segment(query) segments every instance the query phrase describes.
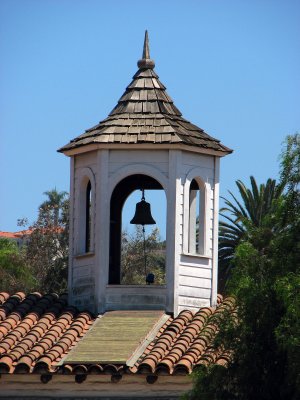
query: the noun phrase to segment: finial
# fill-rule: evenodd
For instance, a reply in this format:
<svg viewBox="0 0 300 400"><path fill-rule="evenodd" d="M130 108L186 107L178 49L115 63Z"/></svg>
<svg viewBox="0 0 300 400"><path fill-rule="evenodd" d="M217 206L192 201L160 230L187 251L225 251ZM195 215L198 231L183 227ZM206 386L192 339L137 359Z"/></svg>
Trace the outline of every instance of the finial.
<svg viewBox="0 0 300 400"><path fill-rule="evenodd" d="M156 66L155 65L154 61L150 59L149 42L148 33L147 29L145 32L145 36L144 41L142 58L138 62L138 67L141 69L148 69L146 68L152 69Z"/></svg>
<svg viewBox="0 0 300 400"><path fill-rule="evenodd" d="M143 50L143 53L142 58L145 59L150 59L149 43L148 32L146 29L145 34Z"/></svg>

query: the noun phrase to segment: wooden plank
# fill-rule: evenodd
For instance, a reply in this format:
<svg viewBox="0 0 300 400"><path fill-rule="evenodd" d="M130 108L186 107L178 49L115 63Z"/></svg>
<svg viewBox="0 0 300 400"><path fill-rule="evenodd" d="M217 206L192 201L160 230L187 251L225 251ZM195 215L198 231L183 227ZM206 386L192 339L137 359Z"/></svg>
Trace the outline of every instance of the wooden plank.
<svg viewBox="0 0 300 400"><path fill-rule="evenodd" d="M159 326L160 329L159 321L165 315L163 311L154 311L115 311L105 313L103 317L97 319L91 329L67 356L62 363L91 363L95 362L100 363L126 363L127 359L135 352L138 347L142 345L147 336L154 326Z"/></svg>
<svg viewBox="0 0 300 400"><path fill-rule="evenodd" d="M200 288L196 287L191 287L179 285L179 295L182 296L193 297L205 299L210 299L211 295L211 289Z"/></svg>
<svg viewBox="0 0 300 400"><path fill-rule="evenodd" d="M180 267L179 271L180 275L185 276L195 277L202 278L211 279L212 273L211 274L211 269L205 268L201 268L201 266L192 266L180 265Z"/></svg>
<svg viewBox="0 0 300 400"><path fill-rule="evenodd" d="M160 375L158 380L152 385L148 384L144 374L123 374L121 381L116 384L111 381L111 376L106 374L98 375L88 375L86 381L79 385L74 383L74 375L65 375L53 374L51 382L46 385L42 383L36 374L3 374L1 377L1 398L18 399L26 398L29 399L48 398L83 399L91 398L96 399L119 399L119 398L140 400L145 399L156 399L160 398L167 399L177 399L179 395L191 389L192 387L192 381L189 375Z"/></svg>
<svg viewBox="0 0 300 400"><path fill-rule="evenodd" d="M211 279L202 278L198 277L184 276L180 275L179 278L179 284L185 286L190 287L205 288L210 289L211 287Z"/></svg>

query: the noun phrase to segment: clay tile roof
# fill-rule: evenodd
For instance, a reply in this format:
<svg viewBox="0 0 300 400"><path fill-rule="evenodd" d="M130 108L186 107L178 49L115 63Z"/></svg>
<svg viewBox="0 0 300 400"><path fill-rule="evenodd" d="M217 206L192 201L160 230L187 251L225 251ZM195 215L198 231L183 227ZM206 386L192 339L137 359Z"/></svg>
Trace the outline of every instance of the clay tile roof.
<svg viewBox="0 0 300 400"><path fill-rule="evenodd" d="M230 359L230 353L222 348L212 348L212 342L218 330L218 318L222 313L228 312L235 316L235 302L233 298L224 299L219 295L216 308L206 307L195 313L187 310L183 311L175 318L156 312L148 312L149 318L156 322L151 331L151 340L147 340L147 344L140 343L131 357L127 361L117 362L85 361L81 359L74 361L74 351L78 353L78 342L85 339L92 326L99 330L106 319L117 318L129 318L131 325L135 321L140 325L141 317L141 312L117 312L107 313L105 318L96 318L87 312L80 312L75 308L67 305L67 295L42 295L38 293L29 294L19 293L10 296L6 293L0 292L0 309L3 313L0 322L0 373L13 373L24 374L33 372L42 374L57 373L78 375L95 374L105 374L136 373L165 375L170 374L190 374L195 367L201 364L211 364L226 365ZM68 357L73 349L73 359Z"/></svg>
<svg viewBox="0 0 300 400"><path fill-rule="evenodd" d="M206 364L215 363L221 365L226 365L230 359L230 354L221 348L215 349L210 346L218 330L217 322L214 321L219 313L226 311L234 314L235 310L235 303L233 298L223 300L222 296L218 296L218 303L216 308L203 308L193 315L190 311L184 311L175 318L160 332L152 343L148 347L135 365L135 369L141 373L172 374L189 374L199 364ZM183 324L183 316L188 317Z"/></svg>
<svg viewBox="0 0 300 400"><path fill-rule="evenodd" d="M58 151L63 152L91 144L129 144L133 145L138 144L163 144L174 145L182 144L216 152L220 155L225 155L233 151L222 145L220 141L210 136L202 129L184 119L171 98L166 92L166 88L160 81L158 76L154 70L155 62L150 58L148 34L146 30L145 36L142 59L138 61L138 70L133 77L132 81L128 86L116 105L107 118L74 139Z"/></svg>
<svg viewBox="0 0 300 400"><path fill-rule="evenodd" d="M67 302L67 296L64 294L60 296L53 294L43 296L38 293L32 293L27 296L23 293L17 293L11 296L6 293L0 293L0 338L0 371L4 372L26 373L38 369L35 367L42 366L49 372L53 372L58 362L79 340L79 336L85 333L90 327L90 323L93 319L92 315L88 313L81 313L73 307L68 307Z"/></svg>

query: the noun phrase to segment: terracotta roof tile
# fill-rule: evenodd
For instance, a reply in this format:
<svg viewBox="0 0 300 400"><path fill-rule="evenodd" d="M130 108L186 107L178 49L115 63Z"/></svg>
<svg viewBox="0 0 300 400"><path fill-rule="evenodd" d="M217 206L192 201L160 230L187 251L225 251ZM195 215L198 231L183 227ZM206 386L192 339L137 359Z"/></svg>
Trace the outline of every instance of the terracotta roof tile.
<svg viewBox="0 0 300 400"><path fill-rule="evenodd" d="M23 292L10 296L6 293L0 293L0 309L2 316L0 323L0 373L29 373L33 372L43 374L55 373L80 375L93 374L106 374L119 375L125 372L132 373L157 374L189 374L197 365L214 363L220 365L226 365L230 359L230 353L222 348L215 349L211 346L218 329L218 316L226 310L235 316L235 301L230 298L223 299L219 295L217 308L205 307L194 313L188 310L182 311L176 318L166 317L164 324L157 331L156 335L132 367L122 364L77 363L73 364L61 364L60 361L64 359L91 327L95 320L89 312L79 312L76 308L68 306L66 295L58 296L54 294L42 296L38 293L33 293L26 296Z"/></svg>
<svg viewBox="0 0 300 400"><path fill-rule="evenodd" d="M225 309L232 313L234 312L235 304L233 299L225 299L225 302L220 295L218 298L218 304L216 308L208 307L200 309L197 313L193 314L189 311L184 311L177 317L161 332L154 342L150 344L135 366L136 370L142 373L173 374L190 373L197 364L204 363L217 363L224 366L229 359L229 354L222 349L215 349L210 346L218 330L217 322L214 321L218 314L224 311Z"/></svg>
<svg viewBox="0 0 300 400"><path fill-rule="evenodd" d="M0 308L2 319L0 323L0 370L3 372L10 372L21 373L32 372L35 366L43 367L48 371L52 371L56 364L61 358L65 354L75 345L81 335L85 333L90 327L89 322L93 320L91 314L87 313L80 313L73 307L67 306L67 296L52 294L43 296L38 293L32 293L27 296L23 293L17 293L11 296L6 293L0 293L0 298L1 304Z"/></svg>

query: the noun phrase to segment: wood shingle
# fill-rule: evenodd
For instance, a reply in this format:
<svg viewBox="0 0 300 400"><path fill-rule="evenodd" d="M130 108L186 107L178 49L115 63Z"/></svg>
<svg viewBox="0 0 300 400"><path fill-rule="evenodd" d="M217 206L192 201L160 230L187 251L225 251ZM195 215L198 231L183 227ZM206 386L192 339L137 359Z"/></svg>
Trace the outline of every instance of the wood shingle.
<svg viewBox="0 0 300 400"><path fill-rule="evenodd" d="M143 55L142 59L138 61L138 69L131 82L108 117L95 126L87 130L58 151L63 152L81 147L87 145L98 143L105 144L121 143L126 144L140 144L144 143L153 144L179 144L217 151L221 155L230 153L233 151L221 144L220 141L210 136L200 128L184 119L168 94L164 85L159 81L159 77L154 70L155 64L150 58L148 35L146 31L143 51Z"/></svg>

